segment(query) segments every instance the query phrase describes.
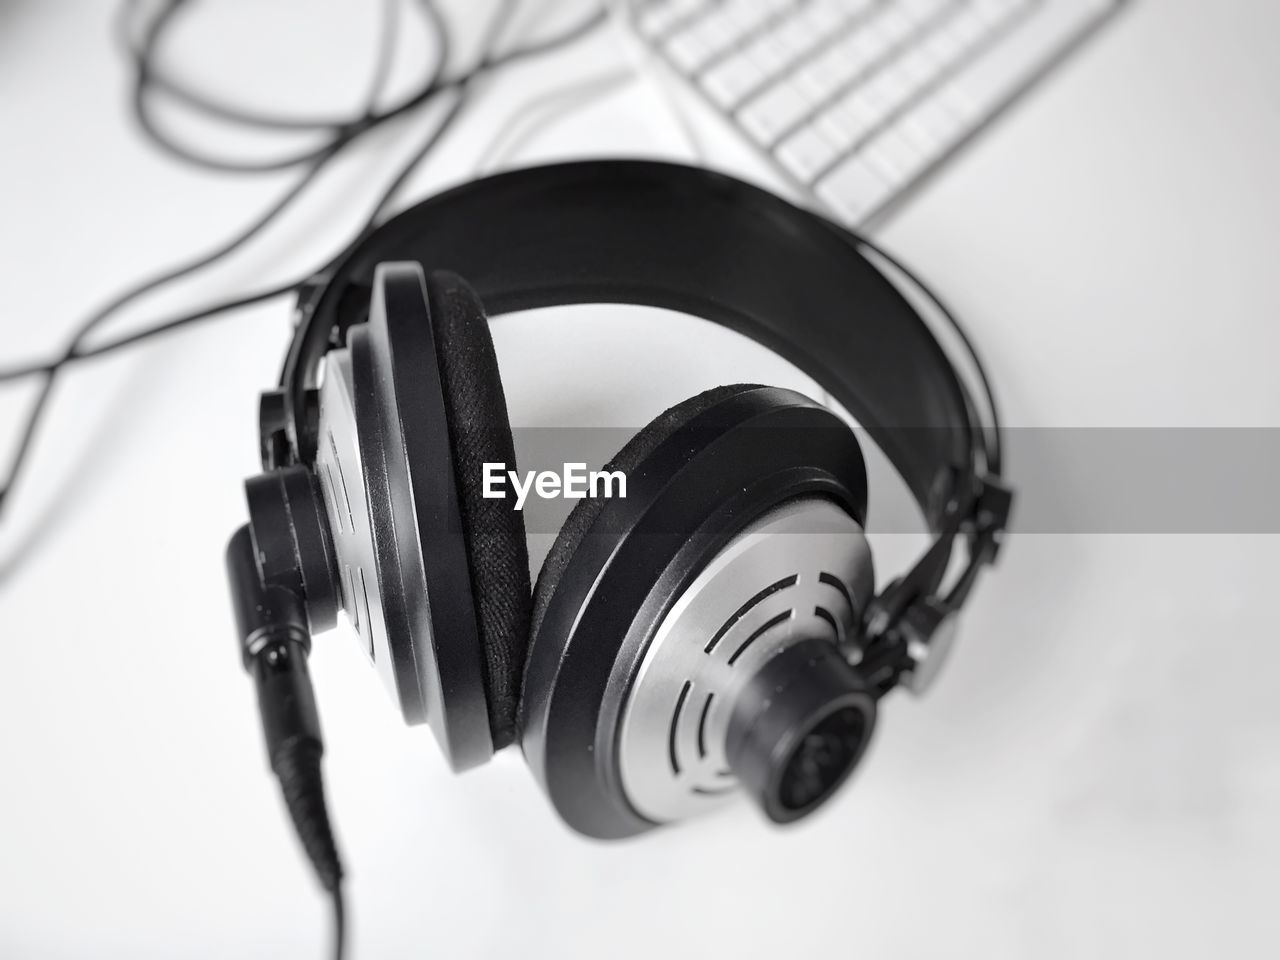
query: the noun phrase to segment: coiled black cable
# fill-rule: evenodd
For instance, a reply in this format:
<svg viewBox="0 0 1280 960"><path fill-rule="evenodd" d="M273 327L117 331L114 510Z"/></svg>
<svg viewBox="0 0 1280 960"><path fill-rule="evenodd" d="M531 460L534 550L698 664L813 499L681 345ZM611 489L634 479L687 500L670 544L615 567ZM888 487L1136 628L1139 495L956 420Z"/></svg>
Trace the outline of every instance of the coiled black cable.
<svg viewBox="0 0 1280 960"><path fill-rule="evenodd" d="M245 229L210 252L134 286L95 311L76 329L65 348L49 359L0 368L0 383L39 376L44 379L19 434L8 475L0 489L0 521L11 501L11 494L29 458L59 373L72 364L150 340L156 336L292 293L327 263L301 277L255 292L236 296L156 322L138 331L86 349L87 336L124 308L152 292L194 274L233 254L272 223L314 182L323 168L336 156L369 131L428 102L444 91L457 90L459 98L420 148L394 178L390 188L376 202L354 244L383 217L404 182L437 145L462 108L467 86L471 80L505 65L556 51L593 31L607 18L603 8L595 8L578 23L551 37L504 51L488 50L479 64L452 77L443 76L450 46L450 36L432 0L418 0L437 33L438 59L423 87L394 106L380 111L375 106L385 80L394 31L384 28L379 70L361 118L336 121L329 144L272 169L306 165L303 175L283 196ZM192 164L228 172L258 172L257 164L208 163L209 158L174 144L145 114L146 93L160 89L205 112L248 125L284 129L310 129L331 124L326 120L269 116L226 105L193 90L154 66L158 45L171 18L192 0L169 0L142 33L142 41L130 38L129 17L136 12L137 0L125 0L119 30L135 66L132 102L141 126L154 142ZM327 262L337 261L352 244Z"/></svg>

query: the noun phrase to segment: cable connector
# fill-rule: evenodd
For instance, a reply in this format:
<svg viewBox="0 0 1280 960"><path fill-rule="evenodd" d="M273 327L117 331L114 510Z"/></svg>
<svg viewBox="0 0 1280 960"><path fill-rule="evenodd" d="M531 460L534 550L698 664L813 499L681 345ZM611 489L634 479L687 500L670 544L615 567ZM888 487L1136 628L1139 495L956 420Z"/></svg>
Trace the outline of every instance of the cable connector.
<svg viewBox="0 0 1280 960"><path fill-rule="evenodd" d="M323 887L334 895L338 905L343 872L327 810L320 763L324 750L314 693L306 663L311 645L304 602L296 593L280 585L266 586L259 572L254 543L248 524L234 534L227 548L227 568L243 665L254 680L269 764L279 780L287 808L301 842Z"/></svg>

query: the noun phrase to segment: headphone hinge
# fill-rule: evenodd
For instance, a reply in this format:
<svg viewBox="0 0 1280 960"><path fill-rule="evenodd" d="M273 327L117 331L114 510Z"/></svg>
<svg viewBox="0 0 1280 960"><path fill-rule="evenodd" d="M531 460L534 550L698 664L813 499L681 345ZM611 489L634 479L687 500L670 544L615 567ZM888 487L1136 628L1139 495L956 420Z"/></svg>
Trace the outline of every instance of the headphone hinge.
<svg viewBox="0 0 1280 960"><path fill-rule="evenodd" d="M279 389L260 393L259 411L260 458L264 469L269 471L297 464L298 458L289 439L286 391ZM319 392L313 388L303 392L303 406L300 412L306 428L313 436L318 431L319 411Z"/></svg>
<svg viewBox="0 0 1280 960"><path fill-rule="evenodd" d="M332 276L331 272L323 272L313 275L298 286L294 308L294 322L295 328L305 326L314 312L321 294L328 284Z"/></svg>
<svg viewBox="0 0 1280 960"><path fill-rule="evenodd" d="M958 522L955 518L962 508L959 500L949 500L942 514L949 520L931 548L910 572L888 585L868 606L863 633L869 644L859 668L879 696L903 681L917 693L923 692L931 683L953 640L955 616L973 585L981 568L995 561L1012 511L1013 491L993 476L974 477L975 496L969 502L970 517ZM957 534L968 534L969 556L964 570L945 596L937 595L938 581L943 576Z"/></svg>
<svg viewBox="0 0 1280 960"><path fill-rule="evenodd" d="M976 563L993 564L998 556L1011 515L1014 497L1012 489L992 476L982 476L979 481L980 487L974 510L973 531Z"/></svg>
<svg viewBox="0 0 1280 960"><path fill-rule="evenodd" d="M335 564L332 537L318 484L312 472L301 466L292 466L258 475L245 482L255 560L263 583L268 587L281 587L297 595L304 603L310 632L319 632L335 625L341 600Z"/></svg>
<svg viewBox="0 0 1280 960"><path fill-rule="evenodd" d="M271 470L288 465L290 449L286 427L285 395L282 389L262 392L259 398L259 422L260 456L264 469Z"/></svg>

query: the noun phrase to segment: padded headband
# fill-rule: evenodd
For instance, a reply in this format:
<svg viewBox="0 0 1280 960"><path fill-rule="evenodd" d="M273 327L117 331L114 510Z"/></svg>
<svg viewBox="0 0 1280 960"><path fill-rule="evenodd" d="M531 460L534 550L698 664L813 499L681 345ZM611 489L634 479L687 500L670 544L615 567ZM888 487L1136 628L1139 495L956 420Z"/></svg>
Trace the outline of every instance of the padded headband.
<svg viewBox="0 0 1280 960"><path fill-rule="evenodd" d="M592 161L524 169L469 183L419 203L376 229L351 249L309 304L304 304L282 377L287 431L298 460L311 462L316 444L302 404L326 350L366 317L374 268L380 262L409 260L460 274L476 289L490 315L548 306L583 303L624 303L665 308L699 316L751 337L800 368L853 415L899 471L936 530L947 502L965 498L983 437L971 400L939 343L904 297L859 251L856 236L761 189L711 171L657 161Z"/></svg>

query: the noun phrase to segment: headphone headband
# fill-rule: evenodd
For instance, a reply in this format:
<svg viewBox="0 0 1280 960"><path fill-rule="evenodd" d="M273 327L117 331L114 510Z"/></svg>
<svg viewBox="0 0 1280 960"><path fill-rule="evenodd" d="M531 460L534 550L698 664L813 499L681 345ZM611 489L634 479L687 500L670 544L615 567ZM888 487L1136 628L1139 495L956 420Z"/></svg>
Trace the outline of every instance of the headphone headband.
<svg viewBox="0 0 1280 960"><path fill-rule="evenodd" d="M295 459L310 462L316 441L304 412L304 391L315 384L320 359L349 326L365 320L374 267L384 261L412 260L460 274L475 288L491 315L555 305L610 302L660 307L697 315L750 337L798 366L855 417L900 472L935 530L957 503L972 498L983 434L969 396L941 346L901 293L859 251L856 236L761 189L717 173L681 165L643 161L587 161L519 170L468 183L417 204L373 231L350 250L302 312L282 376L285 426Z"/></svg>

